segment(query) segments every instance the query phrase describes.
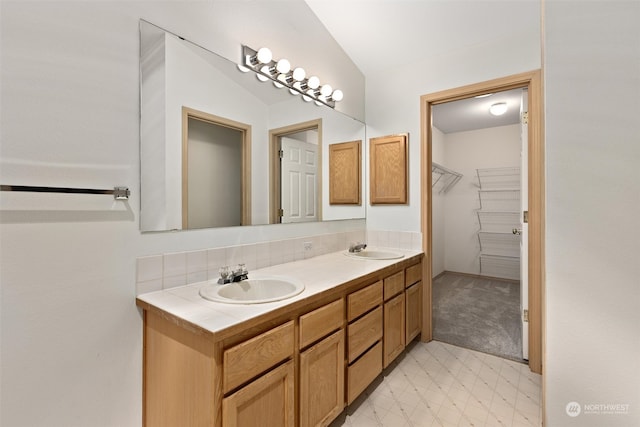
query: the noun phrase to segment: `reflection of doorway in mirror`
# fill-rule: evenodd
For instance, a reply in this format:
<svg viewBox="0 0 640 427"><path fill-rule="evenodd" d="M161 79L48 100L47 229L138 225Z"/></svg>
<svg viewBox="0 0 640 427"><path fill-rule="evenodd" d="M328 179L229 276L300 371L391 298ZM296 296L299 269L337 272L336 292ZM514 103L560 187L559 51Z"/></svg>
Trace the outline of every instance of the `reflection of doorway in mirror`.
<svg viewBox="0 0 640 427"><path fill-rule="evenodd" d="M322 220L322 120L318 119L270 130L269 134L270 142L270 223L313 222Z"/></svg>
<svg viewBox="0 0 640 427"><path fill-rule="evenodd" d="M318 220L317 205L317 162L318 156L317 131L309 131L302 133L306 140L308 137L315 138L317 142L309 142L295 138L301 135L297 134L281 138L281 195L282 223L316 221Z"/></svg>
<svg viewBox="0 0 640 427"><path fill-rule="evenodd" d="M183 112L183 153L182 192L183 206L182 215L183 229L222 227L250 224L250 192L248 187L249 177L245 175L250 168L248 164L250 141L250 127L245 125L184 107Z"/></svg>

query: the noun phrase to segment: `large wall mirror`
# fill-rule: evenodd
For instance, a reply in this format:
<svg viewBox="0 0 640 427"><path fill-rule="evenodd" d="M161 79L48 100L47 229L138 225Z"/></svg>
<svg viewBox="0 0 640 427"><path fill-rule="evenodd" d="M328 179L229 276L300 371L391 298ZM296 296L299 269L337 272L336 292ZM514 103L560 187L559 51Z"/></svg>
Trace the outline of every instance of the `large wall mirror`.
<svg viewBox="0 0 640 427"><path fill-rule="evenodd" d="M365 202L355 205L335 205L329 203L328 164L329 145L356 140L365 141L365 124L326 106L304 101L285 89L278 89L270 82L260 82L253 72L242 73L233 62L145 21L140 21L141 54L140 66L141 144L141 208L140 223L142 232L332 220L365 218Z"/></svg>

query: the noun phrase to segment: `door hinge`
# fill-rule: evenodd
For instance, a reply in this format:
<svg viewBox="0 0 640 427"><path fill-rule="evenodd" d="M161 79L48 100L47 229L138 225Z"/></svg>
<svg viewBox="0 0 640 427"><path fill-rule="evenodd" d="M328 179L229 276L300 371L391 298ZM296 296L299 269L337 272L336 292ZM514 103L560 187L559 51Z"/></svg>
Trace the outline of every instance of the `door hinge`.
<svg viewBox="0 0 640 427"><path fill-rule="evenodd" d="M282 208L278 209L278 215L279 217L283 217L284 216L284 212Z"/></svg>
<svg viewBox="0 0 640 427"><path fill-rule="evenodd" d="M529 322L529 313L528 309L524 309L523 312L523 321L525 322Z"/></svg>
<svg viewBox="0 0 640 427"><path fill-rule="evenodd" d="M284 155L284 154L283 150L279 150L278 153L280 159L283 159Z"/></svg>
<svg viewBox="0 0 640 427"><path fill-rule="evenodd" d="M528 223L528 211L523 211L523 223Z"/></svg>
<svg viewBox="0 0 640 427"><path fill-rule="evenodd" d="M522 115L521 120L522 118L522 123L524 124L528 124L528 112L523 112Z"/></svg>

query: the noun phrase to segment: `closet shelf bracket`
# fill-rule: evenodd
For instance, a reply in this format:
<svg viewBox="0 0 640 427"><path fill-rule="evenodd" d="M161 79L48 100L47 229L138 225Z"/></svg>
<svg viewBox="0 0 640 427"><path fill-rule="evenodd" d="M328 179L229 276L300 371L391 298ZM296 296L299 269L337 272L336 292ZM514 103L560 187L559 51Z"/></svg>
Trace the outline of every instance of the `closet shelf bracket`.
<svg viewBox="0 0 640 427"><path fill-rule="evenodd" d="M439 193L445 193L457 183L461 179L463 175L450 169L444 167L432 161L432 188L436 188L436 185L441 182Z"/></svg>

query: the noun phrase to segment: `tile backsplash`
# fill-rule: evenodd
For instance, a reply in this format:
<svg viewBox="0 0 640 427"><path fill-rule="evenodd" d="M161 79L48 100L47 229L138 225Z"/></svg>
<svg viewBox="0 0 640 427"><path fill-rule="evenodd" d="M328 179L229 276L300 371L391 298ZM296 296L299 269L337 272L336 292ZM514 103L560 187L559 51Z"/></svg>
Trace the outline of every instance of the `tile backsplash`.
<svg viewBox="0 0 640 427"><path fill-rule="evenodd" d="M249 271L270 266L309 258L346 249L350 242L366 242L369 246L421 250L421 233L374 230L359 230L309 236L234 246L206 249L194 251L161 254L137 258L136 295L218 278L220 266L233 266L243 262Z"/></svg>

